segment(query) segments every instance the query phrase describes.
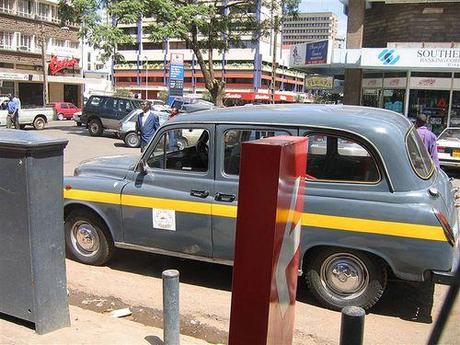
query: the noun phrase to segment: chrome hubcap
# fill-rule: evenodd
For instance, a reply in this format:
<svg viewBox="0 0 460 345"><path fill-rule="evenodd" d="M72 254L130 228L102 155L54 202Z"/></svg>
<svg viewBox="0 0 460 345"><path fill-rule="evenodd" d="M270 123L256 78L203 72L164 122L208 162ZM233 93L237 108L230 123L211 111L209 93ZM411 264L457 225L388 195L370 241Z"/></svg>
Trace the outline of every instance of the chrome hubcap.
<svg viewBox="0 0 460 345"><path fill-rule="evenodd" d="M95 133L97 132L99 127L97 123L92 123L91 126L91 131Z"/></svg>
<svg viewBox="0 0 460 345"><path fill-rule="evenodd" d="M133 135L129 135L128 139L128 143L131 145L135 146L138 142L138 139L136 135L132 134Z"/></svg>
<svg viewBox="0 0 460 345"><path fill-rule="evenodd" d="M369 273L364 263L357 257L348 253L337 253L327 258L323 263L321 267L321 280L322 284L329 292L340 296L347 299L355 298L361 295L367 287L369 283Z"/></svg>
<svg viewBox="0 0 460 345"><path fill-rule="evenodd" d="M90 257L96 254L99 249L100 244L100 240L98 234L96 230L90 223L83 221L77 221L73 226L71 232L71 241L73 246L78 253L83 256Z"/></svg>

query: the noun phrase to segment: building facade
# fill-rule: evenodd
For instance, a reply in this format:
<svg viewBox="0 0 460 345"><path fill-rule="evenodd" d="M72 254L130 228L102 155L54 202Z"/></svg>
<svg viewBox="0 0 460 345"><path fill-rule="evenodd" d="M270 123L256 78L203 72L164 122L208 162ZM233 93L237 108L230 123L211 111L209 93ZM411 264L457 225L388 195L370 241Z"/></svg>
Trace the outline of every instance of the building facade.
<svg viewBox="0 0 460 345"><path fill-rule="evenodd" d="M47 79L46 102L68 101L79 105L82 101L81 93L84 81L82 77L80 64L81 50L76 27L61 27L57 14L58 0L0 0L0 95L5 95L13 93L19 96L23 106L42 106L44 101L44 80ZM46 67L43 66L43 54ZM41 47L44 43L44 53Z"/></svg>
<svg viewBox="0 0 460 345"><path fill-rule="evenodd" d="M295 16L290 16L283 22L282 33L282 42L283 46L288 46L302 43L306 43L321 40L330 40L334 42L336 38L338 21L337 16L332 12L314 12L310 13L299 13Z"/></svg>
<svg viewBox="0 0 460 345"><path fill-rule="evenodd" d="M448 126L460 126L460 27L458 23L460 16L460 1L445 1L407 0L403 1L341 0L348 15L347 49L333 49L331 61L326 64L311 66L304 65L303 70L326 74L337 73L345 76L344 103L384 108L399 112L414 121L419 114L428 115L429 125L436 135Z"/></svg>
<svg viewBox="0 0 460 345"><path fill-rule="evenodd" d="M150 41L147 35L141 35L151 19L144 19L140 25L124 25L123 30L139 40L135 45L118 45L118 53L123 55L125 62L114 66L114 80L116 88L128 89L134 94L139 93L144 98L150 99L159 97L160 92L167 92L170 56L177 53L183 55L185 71L184 78L184 93L200 96L205 92L204 79L192 50L187 47L185 42L177 39L170 39L163 43L155 43ZM223 53L217 50L213 52L215 75L217 79L223 79L226 84L226 103L267 102L271 99L269 92L272 77L273 43L271 37L262 37L256 42L252 42L251 37L242 38L244 47L234 47ZM279 66L276 71L275 100L281 102L295 102L303 92L304 84L304 74L288 68L289 51L281 48L281 38L278 39L276 59ZM259 15L263 15L259 7Z"/></svg>

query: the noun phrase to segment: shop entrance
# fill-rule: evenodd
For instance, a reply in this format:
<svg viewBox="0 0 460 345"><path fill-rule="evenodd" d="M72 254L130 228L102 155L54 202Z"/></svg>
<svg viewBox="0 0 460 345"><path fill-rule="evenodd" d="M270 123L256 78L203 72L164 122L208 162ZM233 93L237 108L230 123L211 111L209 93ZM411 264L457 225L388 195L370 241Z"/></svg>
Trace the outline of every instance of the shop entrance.
<svg viewBox="0 0 460 345"><path fill-rule="evenodd" d="M423 114L427 115L428 119L427 127L431 128L434 134L439 135L445 127L447 127L448 122L449 100L449 91L439 90L411 90L409 100L409 110L408 117L415 119L419 114Z"/></svg>
<svg viewBox="0 0 460 345"><path fill-rule="evenodd" d="M43 106L43 84L37 83L19 83L19 98L21 102L22 107L26 106L30 107L39 106Z"/></svg>
<svg viewBox="0 0 460 345"><path fill-rule="evenodd" d="M79 104L78 99L79 101L79 91L78 93L79 88L78 85L71 85L65 84L64 87L64 101L66 102L73 103L73 104L78 106Z"/></svg>

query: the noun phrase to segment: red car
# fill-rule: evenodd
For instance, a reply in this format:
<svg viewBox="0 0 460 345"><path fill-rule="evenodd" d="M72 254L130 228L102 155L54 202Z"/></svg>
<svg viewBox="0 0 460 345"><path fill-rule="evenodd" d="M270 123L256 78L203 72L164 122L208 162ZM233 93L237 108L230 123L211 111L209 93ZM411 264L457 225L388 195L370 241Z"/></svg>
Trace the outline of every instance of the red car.
<svg viewBox="0 0 460 345"><path fill-rule="evenodd" d="M72 119L74 113L79 112L82 110L74 105L74 104L66 102L57 102L55 103L54 104L54 108L55 108L58 120L71 119Z"/></svg>

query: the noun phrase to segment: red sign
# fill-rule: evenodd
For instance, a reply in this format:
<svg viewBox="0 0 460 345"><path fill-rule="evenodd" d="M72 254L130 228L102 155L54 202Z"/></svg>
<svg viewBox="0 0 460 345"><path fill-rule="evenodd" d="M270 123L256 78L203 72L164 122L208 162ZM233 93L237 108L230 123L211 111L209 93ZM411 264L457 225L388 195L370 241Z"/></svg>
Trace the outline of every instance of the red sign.
<svg viewBox="0 0 460 345"><path fill-rule="evenodd" d="M270 101L271 99L271 95L267 93L242 92L227 92L225 96L226 99L235 99L247 101ZM291 95L287 95L276 93L275 94L275 101L295 102L295 97Z"/></svg>
<svg viewBox="0 0 460 345"><path fill-rule="evenodd" d="M303 201L304 178L306 169L306 158L307 138L282 136L243 143L241 156L234 266L233 271L232 298L229 341L229 345L265 345L292 344L299 259L299 249Z"/></svg>
<svg viewBox="0 0 460 345"><path fill-rule="evenodd" d="M59 60L57 56L52 56L49 65L50 73L53 75L65 69L72 68L74 68L77 64L78 66L78 60L74 58L68 59L63 59Z"/></svg>

